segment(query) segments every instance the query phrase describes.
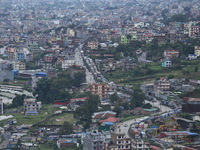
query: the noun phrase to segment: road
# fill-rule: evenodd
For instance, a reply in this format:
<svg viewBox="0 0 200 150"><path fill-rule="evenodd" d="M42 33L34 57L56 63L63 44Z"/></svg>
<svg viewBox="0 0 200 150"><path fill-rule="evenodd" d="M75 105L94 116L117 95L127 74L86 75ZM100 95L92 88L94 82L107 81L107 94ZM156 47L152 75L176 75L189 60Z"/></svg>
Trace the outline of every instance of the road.
<svg viewBox="0 0 200 150"><path fill-rule="evenodd" d="M142 118L137 118L136 120L134 119L123 122L124 123L120 123L116 126L120 126L119 127L116 132L119 132L119 128L121 131L121 133L125 133L126 137L130 137L128 135L128 130L131 124L135 123L135 121L143 120L145 117L140 117ZM160 103L161 102L157 101L153 103L149 101L145 100L145 103L148 103L152 104L152 105L160 108L161 112L167 112L171 110L172 109L166 106L161 105L160 107ZM124 124L127 124L127 127L124 127ZM147 115L146 117L148 117Z"/></svg>
<svg viewBox="0 0 200 150"><path fill-rule="evenodd" d="M160 105L160 101L153 102L145 100L145 103L149 103L153 106L155 106L159 108L160 108L161 112L167 112L171 110L171 108L163 105Z"/></svg>
<svg viewBox="0 0 200 150"><path fill-rule="evenodd" d="M81 49L80 48L76 48L75 52L75 56L76 64L82 66L84 66L84 64L81 54L80 50L81 52ZM91 72L90 73L86 67L85 66L86 70L86 82L90 84L96 83L93 76Z"/></svg>
<svg viewBox="0 0 200 150"><path fill-rule="evenodd" d="M135 121L138 121L142 119L142 121L145 117L149 117L147 116L139 118L138 118L126 121L122 123L120 123L116 126L120 126L119 127L116 132L120 132L118 131L121 130L120 133L125 133L125 136L128 137L129 137L128 134L128 130L131 124L135 123ZM125 124L127 124L127 127L124 127Z"/></svg>

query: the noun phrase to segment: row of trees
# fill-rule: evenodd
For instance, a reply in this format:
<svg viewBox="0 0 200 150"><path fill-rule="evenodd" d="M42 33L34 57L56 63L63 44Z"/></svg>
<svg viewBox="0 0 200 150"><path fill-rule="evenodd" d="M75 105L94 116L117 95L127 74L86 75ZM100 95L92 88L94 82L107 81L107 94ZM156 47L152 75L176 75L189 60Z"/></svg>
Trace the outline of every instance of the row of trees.
<svg viewBox="0 0 200 150"><path fill-rule="evenodd" d="M84 102L82 106L77 108L73 115L74 115L74 119L75 118L85 123L83 124L85 125L83 125L85 129L88 128L91 122L92 116L94 112L98 112L99 111L99 107L97 106L100 106L100 100L98 95L94 95L89 92L88 91L87 96L88 97L87 101Z"/></svg>
<svg viewBox="0 0 200 150"><path fill-rule="evenodd" d="M139 89L135 89L133 93L131 94L131 98L130 102L122 102L122 101L117 95L117 93L115 93L112 95L110 97L111 102L116 102L116 105L114 109L112 110L115 112L117 112L117 116L119 116L121 114L122 110L121 106L122 108L123 106L124 110L128 110L132 109L136 107L140 107L144 106L144 108L151 108L151 106L147 105L144 104L145 96L145 94Z"/></svg>
<svg viewBox="0 0 200 150"><path fill-rule="evenodd" d="M44 103L51 103L55 100L65 99L69 99L71 98L71 94L67 91L70 89L74 86L77 87L79 87L81 83L85 81L85 74L80 72L74 74L74 77L70 77L72 76L68 73L64 74L60 74L59 73L58 78L50 78L52 79L45 78L41 79L37 84L37 86L34 93L33 92L34 96L37 95L37 100L41 101Z"/></svg>

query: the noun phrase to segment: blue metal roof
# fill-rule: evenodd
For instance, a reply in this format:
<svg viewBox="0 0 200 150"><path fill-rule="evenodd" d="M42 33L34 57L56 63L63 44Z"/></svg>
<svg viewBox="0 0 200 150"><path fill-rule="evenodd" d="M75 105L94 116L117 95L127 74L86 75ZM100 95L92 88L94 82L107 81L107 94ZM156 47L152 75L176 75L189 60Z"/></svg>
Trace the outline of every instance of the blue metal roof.
<svg viewBox="0 0 200 150"><path fill-rule="evenodd" d="M31 113L38 114L38 112L36 111L26 111L26 113Z"/></svg>

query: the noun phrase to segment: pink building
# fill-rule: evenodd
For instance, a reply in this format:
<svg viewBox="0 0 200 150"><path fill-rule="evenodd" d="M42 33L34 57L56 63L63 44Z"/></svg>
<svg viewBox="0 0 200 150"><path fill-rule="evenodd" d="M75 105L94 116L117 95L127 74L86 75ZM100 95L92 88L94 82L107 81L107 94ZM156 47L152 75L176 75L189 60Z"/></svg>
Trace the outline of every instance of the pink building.
<svg viewBox="0 0 200 150"><path fill-rule="evenodd" d="M54 60L55 56L52 54L46 54L45 57L45 61L48 62L52 62Z"/></svg>
<svg viewBox="0 0 200 150"><path fill-rule="evenodd" d="M179 55L179 50L164 50L164 56L167 58L178 57Z"/></svg>

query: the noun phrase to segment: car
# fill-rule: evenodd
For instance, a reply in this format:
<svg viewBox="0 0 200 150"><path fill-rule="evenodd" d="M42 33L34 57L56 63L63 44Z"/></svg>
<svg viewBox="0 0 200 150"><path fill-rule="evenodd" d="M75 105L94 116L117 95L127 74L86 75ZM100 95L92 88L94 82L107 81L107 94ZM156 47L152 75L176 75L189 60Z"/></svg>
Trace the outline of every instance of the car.
<svg viewBox="0 0 200 150"><path fill-rule="evenodd" d="M127 127L129 125L125 124L124 123L124 127Z"/></svg>

